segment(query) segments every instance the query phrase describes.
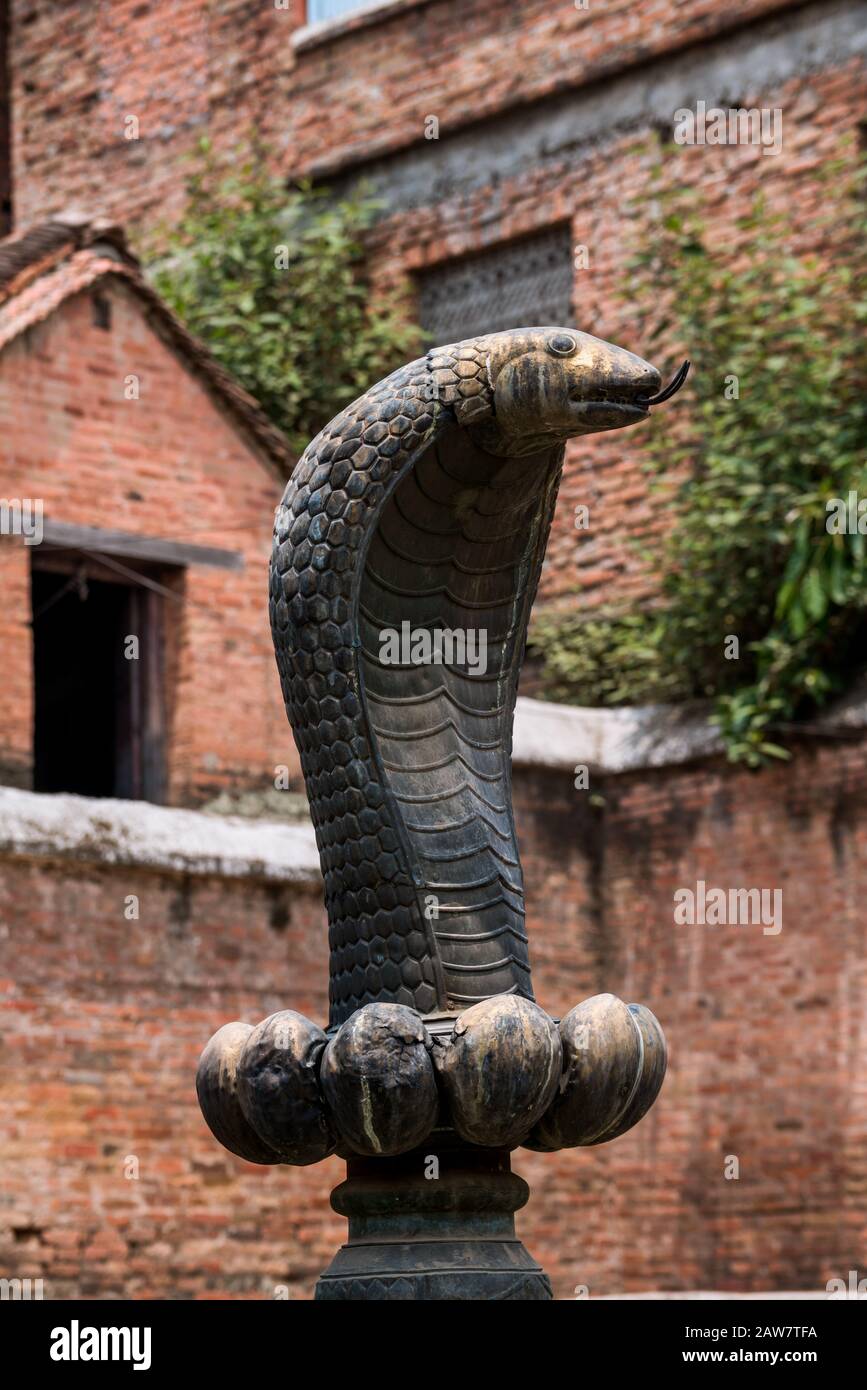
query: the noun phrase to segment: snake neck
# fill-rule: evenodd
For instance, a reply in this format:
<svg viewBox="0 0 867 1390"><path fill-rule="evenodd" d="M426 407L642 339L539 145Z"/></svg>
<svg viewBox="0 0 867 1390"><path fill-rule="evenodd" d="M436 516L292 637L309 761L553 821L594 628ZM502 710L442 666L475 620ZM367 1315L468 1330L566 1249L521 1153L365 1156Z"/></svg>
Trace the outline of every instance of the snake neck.
<svg viewBox="0 0 867 1390"><path fill-rule="evenodd" d="M557 452L517 459L498 457L474 441L475 427L496 425L484 338L437 350L384 380L335 418L304 452L277 511L270 591L272 628L286 706L299 752L320 853L329 923L331 1024L338 1024L365 1003L382 1000L408 1004L424 1015L456 1011L481 998L511 991L532 999L520 863L512 815L510 749L517 676L559 475ZM484 634L484 668L466 662L384 662L381 634L408 626L415 635Z"/></svg>

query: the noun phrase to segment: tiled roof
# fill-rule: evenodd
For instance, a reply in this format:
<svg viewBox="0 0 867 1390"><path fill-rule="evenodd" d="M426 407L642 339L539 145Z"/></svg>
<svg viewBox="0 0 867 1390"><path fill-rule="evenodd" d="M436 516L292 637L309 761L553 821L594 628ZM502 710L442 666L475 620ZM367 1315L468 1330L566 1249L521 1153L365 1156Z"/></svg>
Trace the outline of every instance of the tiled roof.
<svg viewBox="0 0 867 1390"><path fill-rule="evenodd" d="M129 252L122 229L113 223L70 215L45 222L0 241L0 352L23 332L50 316L67 298L86 289L107 276L119 276L140 301L150 326L181 358L234 420L285 477L291 471L296 457L282 432L272 423L256 401L188 330L146 281L134 256Z"/></svg>
<svg viewBox="0 0 867 1390"><path fill-rule="evenodd" d="M87 220L70 213L66 218L50 220L28 228L0 241L0 305L16 294L36 278L51 270L75 251L92 244L96 240L113 247L133 264L133 259L128 253L122 229L104 220Z"/></svg>

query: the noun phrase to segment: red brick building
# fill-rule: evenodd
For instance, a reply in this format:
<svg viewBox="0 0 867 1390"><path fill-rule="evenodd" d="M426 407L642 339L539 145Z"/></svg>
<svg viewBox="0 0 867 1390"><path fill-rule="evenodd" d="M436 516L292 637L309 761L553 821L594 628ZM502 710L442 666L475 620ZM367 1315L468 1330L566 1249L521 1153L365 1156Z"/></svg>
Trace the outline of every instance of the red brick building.
<svg viewBox="0 0 867 1390"><path fill-rule="evenodd" d="M309 24L305 0L157 0L100 7L90 0L67 6L62 23L47 0L7 2L12 133L9 167L14 224L23 225L74 204L110 213L126 224L134 243L146 239L157 222L179 214L201 136L227 157L255 132L279 175L320 178L342 191L362 177L385 206L371 245L371 274L389 283L405 271L413 277L423 324L438 342L466 336L478 327L562 318L641 352L629 306L628 255L636 211L679 107L766 107L783 112L783 148L769 156L757 145L682 146L671 175L706 192L720 242L736 239L735 222L758 187L791 218L793 237L808 241L823 194L815 176L834 157L852 161L865 111L864 0L739 0L724 6L709 0L591 0L587 7L544 0L396 0L364 5L351 0L310 0L309 13L338 16ZM648 590L638 539L651 545L660 525L637 464L639 444L615 436L572 447L540 599L569 602L577 582L587 603L631 602ZM577 540L571 520L577 502L589 504L594 525ZM465 311L449 321L441 306L456 303ZM470 303L462 273L469 271L476 288Z"/></svg>
<svg viewBox="0 0 867 1390"><path fill-rule="evenodd" d="M6 1008L0 1273L46 1278L48 1295L304 1296L341 1235L326 1203L338 1162L307 1170L255 1170L218 1149L198 1117L190 1085L199 1048L219 1023L288 1006L325 1018L326 950L312 835L274 800L275 769L296 767L277 692L261 593L271 511L287 461L277 437L156 302L115 235L86 224L0 304L12 334L0 353L0 496L44 499L52 566L21 538L3 538L0 839ZM640 351L629 309L628 242L676 110L697 105L780 109L784 126L779 154L754 145L683 146L671 176L705 191L719 237L728 238L757 187L788 216L795 245L812 245L823 165L855 159L867 91L867 6L862 2L592 0L588 8L539 0L387 0L380 4L171 0L109 6L13 0L0 9L0 194L16 236L76 205L124 222L135 246L182 209L187 162L204 133L226 157L255 130L280 175L308 175L346 191L363 176L384 204L369 241L374 286L409 273L425 331L441 340L524 321L567 321ZM534 1191L520 1234L553 1275L558 1296L658 1289L822 1289L867 1259L864 889L866 868L865 707L857 696L804 734L791 765L753 775L727 767L701 715L520 709L516 732L516 794L537 998L554 1013L601 989L648 1003L671 1042L670 1072L657 1106L636 1130L595 1151L514 1157ZM129 633L126 604L161 598L162 788L120 781L74 802L42 782L35 750L39 715L38 624L31 597L81 604L76 585L122 584L105 559L136 573L112 611ZM664 521L647 497L637 440L614 435L572 445L539 602L633 603L653 582L644 557ZM673 893L698 883L782 889L783 930L674 925ZM141 730L155 675L114 703ZM576 503L589 503L593 524L577 544L572 519ZM26 317L58 273L58 304ZM574 788L577 763L590 768L590 793ZM259 820L213 815L215 809L259 810ZM85 529L123 533L118 551ZM140 377L140 399L124 398L126 377ZM168 806L124 801L131 790Z"/></svg>
<svg viewBox="0 0 867 1390"><path fill-rule="evenodd" d="M117 228L50 221L0 244L0 428L3 456L3 496L8 502L39 505L39 535L6 535L0 543L4 592L1 640L9 675L1 695L3 780L38 789L195 804L227 788L257 787L274 778L275 749L287 742L267 629L263 575L270 544L270 516L293 460L284 440L253 401L179 324L143 280Z"/></svg>

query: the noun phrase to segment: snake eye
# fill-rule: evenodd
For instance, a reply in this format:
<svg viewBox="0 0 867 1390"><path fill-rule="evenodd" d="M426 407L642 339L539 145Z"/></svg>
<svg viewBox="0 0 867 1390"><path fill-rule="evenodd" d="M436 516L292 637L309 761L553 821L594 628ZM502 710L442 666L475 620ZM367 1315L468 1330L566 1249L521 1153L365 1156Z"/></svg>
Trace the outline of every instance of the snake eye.
<svg viewBox="0 0 867 1390"><path fill-rule="evenodd" d="M552 336L548 341L547 345L548 349L553 355L560 356L568 356L575 352L577 348L577 342L571 335L564 333L560 333Z"/></svg>

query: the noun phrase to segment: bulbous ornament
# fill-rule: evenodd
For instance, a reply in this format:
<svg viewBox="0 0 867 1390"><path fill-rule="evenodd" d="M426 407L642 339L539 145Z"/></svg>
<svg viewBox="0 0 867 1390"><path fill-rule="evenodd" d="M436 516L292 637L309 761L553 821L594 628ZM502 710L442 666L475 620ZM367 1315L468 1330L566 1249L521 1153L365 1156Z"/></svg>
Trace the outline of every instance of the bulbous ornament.
<svg viewBox="0 0 867 1390"><path fill-rule="evenodd" d="M561 1070L561 1041L554 1021L534 1002L512 994L492 997L465 1010L456 1021L451 1042L437 1054L438 1071L449 1102L451 1121L457 1133L468 1142L494 1148L516 1148L548 1105L557 1088Z"/></svg>
<svg viewBox="0 0 867 1390"><path fill-rule="evenodd" d="M322 1060L321 1077L323 1090L339 1135L351 1152L366 1156L390 1156L407 1152L427 1138L437 1118L439 1100L431 1053L432 1041L417 1013L405 1006L391 1003L369 1004L353 1014L329 1042Z"/></svg>
<svg viewBox="0 0 867 1390"><path fill-rule="evenodd" d="M527 1139L525 1147L545 1151L604 1143L622 1134L640 1120L656 1099L665 1074L667 1055L664 1034L654 1015L642 1005L629 1005L608 993L591 997L574 1007L561 1021L559 1030L563 1048L563 1073L556 1096Z"/></svg>
<svg viewBox="0 0 867 1390"><path fill-rule="evenodd" d="M232 1153L250 1162L266 1165L281 1163L280 1157L255 1131L243 1113L238 1098L237 1072L239 1059L246 1040L253 1031L252 1025L237 1020L222 1026L209 1040L202 1052L196 1073L196 1089L202 1114L216 1139Z"/></svg>
<svg viewBox="0 0 867 1390"><path fill-rule="evenodd" d="M244 1044L238 1064L238 1099L245 1117L253 1129L278 1154L281 1162L301 1166L317 1162L336 1150L336 1138L328 1117L319 1082L319 1067L327 1041L324 1031L301 1014L291 1010L283 1010L268 1017L250 1032Z"/></svg>

